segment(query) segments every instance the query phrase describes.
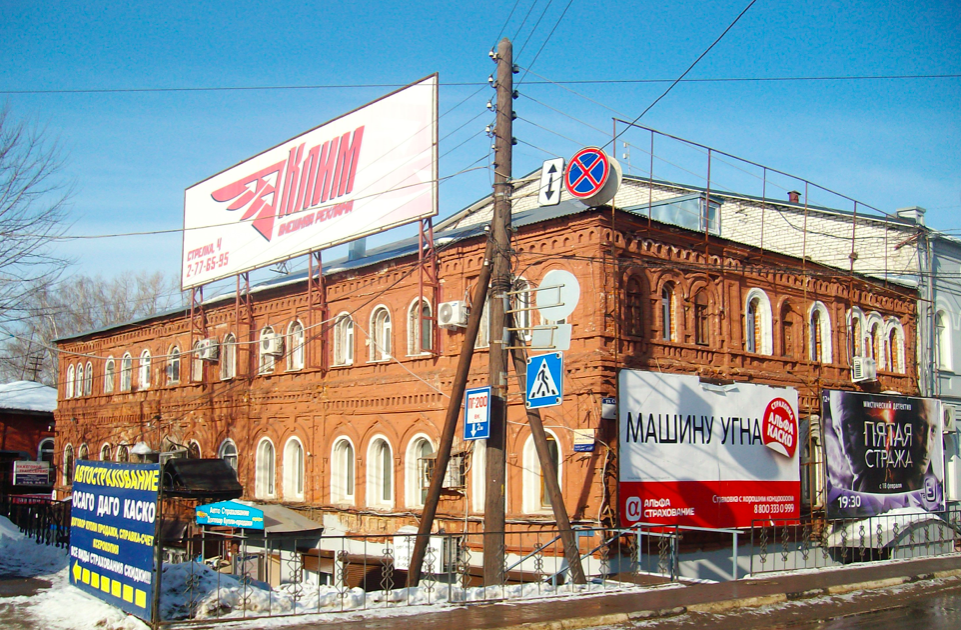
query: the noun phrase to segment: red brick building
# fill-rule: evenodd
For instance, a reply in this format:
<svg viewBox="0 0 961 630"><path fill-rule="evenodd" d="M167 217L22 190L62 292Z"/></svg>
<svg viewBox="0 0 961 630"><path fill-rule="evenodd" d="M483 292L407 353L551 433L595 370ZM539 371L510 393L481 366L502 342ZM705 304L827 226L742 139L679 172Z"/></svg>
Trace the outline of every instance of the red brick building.
<svg viewBox="0 0 961 630"><path fill-rule="evenodd" d="M322 285L296 274L209 302L193 313L181 311L58 341L60 350L92 357L80 361L61 354L58 417L58 492L69 493L72 458L124 460L141 441L153 451L184 450L192 456L223 457L235 465L247 498L324 512L329 528L385 534L415 522L424 500L431 453L436 450L464 330L455 324L483 264L489 197L438 225L435 231L437 283L422 282L417 238L370 250L360 259L327 264ZM578 277L582 296L567 323L573 325L571 347L565 354L565 401L542 414L557 453L560 483L573 521L613 523L616 509L617 422L601 418L602 397L616 396L617 371L624 368L695 374L706 380L754 382L797 388L802 421L818 413L820 388L890 390L916 395L915 342L916 291L722 239L711 233L656 222L624 205L589 209L570 199L555 207L533 208L537 181L532 178L516 182L512 265L516 290L538 285L549 270L564 269ZM507 512L509 523L552 523L520 391L513 380L509 402ZM480 526L484 487L483 443L455 442L456 468L439 510L439 519ZM888 333L874 341L887 347L877 381L852 385L851 359L864 353L862 330L877 319ZM482 327L468 386L486 385L489 331ZM658 197L710 208L704 195L659 183ZM594 452L573 451L573 429L595 430ZM446 328L436 326L440 303L449 303Z"/></svg>
<svg viewBox="0 0 961 630"><path fill-rule="evenodd" d="M32 381L16 381L0 385L0 466L0 473L4 477L0 481L4 491L25 492L38 490L34 488L13 488L12 483L12 462L19 460L42 461L52 462L54 455L54 412L57 402L57 390Z"/></svg>

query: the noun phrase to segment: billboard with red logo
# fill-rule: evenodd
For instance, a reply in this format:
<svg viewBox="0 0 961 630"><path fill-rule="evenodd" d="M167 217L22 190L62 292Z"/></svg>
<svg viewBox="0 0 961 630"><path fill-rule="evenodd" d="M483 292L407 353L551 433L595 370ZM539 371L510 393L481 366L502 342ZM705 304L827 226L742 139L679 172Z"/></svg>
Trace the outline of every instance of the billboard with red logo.
<svg viewBox="0 0 961 630"><path fill-rule="evenodd" d="M794 519L800 516L798 397L795 389L744 383L717 385L702 382L695 376L624 370L619 373L619 511L623 527L641 523L710 527L749 527L755 519Z"/></svg>
<svg viewBox="0 0 961 630"><path fill-rule="evenodd" d="M936 399L831 390L823 390L822 395L822 426L827 468L827 510L829 518L857 518L873 516L901 508L918 508L929 511L945 510L943 481L944 477L944 462L942 434L942 403Z"/></svg>
<svg viewBox="0 0 961 630"><path fill-rule="evenodd" d="M436 74L296 137L186 189L181 286L186 289L382 231L437 214L437 78Z"/></svg>

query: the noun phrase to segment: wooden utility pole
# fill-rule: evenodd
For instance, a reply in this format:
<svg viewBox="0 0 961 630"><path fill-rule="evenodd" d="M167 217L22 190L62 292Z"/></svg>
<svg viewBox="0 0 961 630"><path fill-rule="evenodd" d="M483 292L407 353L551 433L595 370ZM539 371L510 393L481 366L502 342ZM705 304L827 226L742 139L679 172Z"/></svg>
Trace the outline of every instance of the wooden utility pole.
<svg viewBox="0 0 961 630"><path fill-rule="evenodd" d="M493 217L491 227L493 255L490 308L489 384L491 388L490 411L490 437L487 442L486 483L484 525L484 585L502 584L504 580L506 452L507 343L506 307L511 286L510 267L511 184L512 164L513 76L512 43L505 37L499 42L495 60L497 64L496 83L497 96L495 141L493 199Z"/></svg>

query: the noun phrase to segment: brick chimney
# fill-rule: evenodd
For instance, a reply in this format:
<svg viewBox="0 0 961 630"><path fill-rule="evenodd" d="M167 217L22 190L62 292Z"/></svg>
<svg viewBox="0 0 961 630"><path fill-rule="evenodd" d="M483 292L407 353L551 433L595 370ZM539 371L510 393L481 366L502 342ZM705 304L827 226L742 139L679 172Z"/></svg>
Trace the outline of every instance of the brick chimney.
<svg viewBox="0 0 961 630"><path fill-rule="evenodd" d="M800 191L789 191L788 196L789 202L797 204L800 203Z"/></svg>

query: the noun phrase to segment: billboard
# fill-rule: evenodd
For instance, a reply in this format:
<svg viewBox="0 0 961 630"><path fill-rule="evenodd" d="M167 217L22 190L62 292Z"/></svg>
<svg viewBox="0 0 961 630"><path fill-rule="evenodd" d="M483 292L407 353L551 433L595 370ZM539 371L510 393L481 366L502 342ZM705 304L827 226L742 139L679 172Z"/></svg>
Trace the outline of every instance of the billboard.
<svg viewBox="0 0 961 630"><path fill-rule="evenodd" d="M800 493L797 405L797 390L744 383L720 386L701 382L697 376L622 370L619 374L618 410L619 426L619 510L622 526L644 523L708 527L749 527L754 519L799 517Z"/></svg>
<svg viewBox="0 0 961 630"><path fill-rule="evenodd" d="M260 530L264 530L264 513L261 509L234 501L225 501L195 507L196 523L200 525L224 526Z"/></svg>
<svg viewBox="0 0 961 630"><path fill-rule="evenodd" d="M139 618L150 621L152 612L154 569L154 543L160 473L160 464L126 464L80 460L76 462L72 495L69 582L84 591Z"/></svg>
<svg viewBox="0 0 961 630"><path fill-rule="evenodd" d="M47 486L51 485L50 476L50 466L48 461L15 461L13 464L13 485L18 486Z"/></svg>
<svg viewBox="0 0 961 630"><path fill-rule="evenodd" d="M942 405L939 400L894 395L825 390L822 394L822 428L827 470L826 491L828 518L856 518L873 516L901 507L918 507L928 511L944 510L943 480L944 476L943 442L941 436Z"/></svg>
<svg viewBox="0 0 961 630"><path fill-rule="evenodd" d="M298 136L188 188L185 193L182 274L182 287L186 289L382 231L437 214L437 75L433 75Z"/></svg>

